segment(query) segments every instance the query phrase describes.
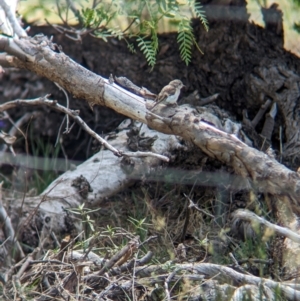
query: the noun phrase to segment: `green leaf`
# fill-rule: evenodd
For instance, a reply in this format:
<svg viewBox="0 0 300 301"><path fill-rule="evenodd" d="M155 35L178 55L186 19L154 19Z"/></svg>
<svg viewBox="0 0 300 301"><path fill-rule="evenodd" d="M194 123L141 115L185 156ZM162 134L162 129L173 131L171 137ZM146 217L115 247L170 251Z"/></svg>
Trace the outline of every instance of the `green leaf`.
<svg viewBox="0 0 300 301"><path fill-rule="evenodd" d="M147 60L149 66L150 66L153 68L156 62L156 60L157 48L153 42L148 40L148 41L141 37L139 37L137 38L138 46L145 56Z"/></svg>
<svg viewBox="0 0 300 301"><path fill-rule="evenodd" d="M200 2L193 0L188 0L188 4L196 15L200 20L206 31L210 30L209 29L208 21L206 17L204 9Z"/></svg>
<svg viewBox="0 0 300 301"><path fill-rule="evenodd" d="M130 52L135 53L136 53L136 51L133 44L131 43L127 43L127 46L130 51Z"/></svg>
<svg viewBox="0 0 300 301"><path fill-rule="evenodd" d="M88 28L90 33L106 41L111 37L125 40L130 51L134 52L135 50L133 45L127 42L127 38L135 37L137 40L138 48L142 51L148 63L152 68L156 62L156 57L159 47L159 42L157 34L158 30L158 24L164 19L168 19L169 23L177 30L178 34L177 40L181 57L187 65L192 59L192 48L194 44L200 52L201 51L195 39L189 18L186 16L188 10L191 10L195 16L199 17L205 29L208 30L208 24L204 9L199 0L142 0L138 1L132 0L107 0L103 1L99 0L95 8L88 7L91 1L85 0L74 1L75 6L83 7L76 18L84 28ZM60 15L65 14L67 21L70 7L67 5L60 4ZM117 25L124 21L119 17L128 19L128 26L125 31L125 33ZM45 3L50 1L43 0ZM122 23L120 27L124 27Z"/></svg>
<svg viewBox="0 0 300 301"><path fill-rule="evenodd" d="M90 27L90 26L93 22L95 18L95 10L88 8L84 9L82 9L82 13L84 25L86 27Z"/></svg>
<svg viewBox="0 0 300 301"><path fill-rule="evenodd" d="M189 20L185 19L183 19L179 24L179 32L177 37L177 41L179 45L180 54L182 59L186 64L187 65L190 63L192 55L192 46L194 42L194 37L191 26Z"/></svg>

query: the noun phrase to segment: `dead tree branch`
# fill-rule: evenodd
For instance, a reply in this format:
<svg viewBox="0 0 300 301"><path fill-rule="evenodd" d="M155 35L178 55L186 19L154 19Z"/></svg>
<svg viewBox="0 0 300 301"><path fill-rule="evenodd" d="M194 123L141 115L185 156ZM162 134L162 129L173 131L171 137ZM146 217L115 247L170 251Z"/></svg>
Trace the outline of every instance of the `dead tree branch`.
<svg viewBox="0 0 300 301"><path fill-rule="evenodd" d="M5 14L6 18L9 22L9 23L13 30L13 35L15 35L19 37L26 37L27 35L26 31L21 27L15 15L15 13L16 12L12 11L11 7L15 8L17 2L15 1L11 1L11 6L8 5L5 0L0 0L0 6L3 10ZM0 20L3 24L4 20ZM0 25L1 28L3 26L1 25ZM8 33L6 32L6 34L10 34Z"/></svg>
<svg viewBox="0 0 300 301"><path fill-rule="evenodd" d="M78 98L85 98L91 106L98 104L107 106L124 115L147 124L156 130L164 133L178 135L193 143L209 156L233 167L238 175L242 175L248 183L249 189L252 185L259 191L274 194L288 194L297 205L300 194L300 175L290 170L259 151L248 146L239 140L236 136L224 131L224 128L218 128L218 124L214 126L202 121L201 116L196 110L186 105L175 108L171 108L161 105L156 107L155 112L150 112L147 108L147 101L125 90L114 83L110 84L109 81L95 74L76 63L63 53L54 51L52 43L44 37L29 38L17 40L1 36L0 43L0 49L14 56L7 56L6 60L11 66L28 69L55 82Z"/></svg>
<svg viewBox="0 0 300 301"><path fill-rule="evenodd" d="M45 105L51 108L64 113L71 117L90 135L95 139L102 145L112 152L112 153L118 157L126 156L127 157L147 157L149 156L157 158L167 162L170 160L165 156L151 152L123 152L115 148L109 144L106 140L101 137L86 124L79 116L80 111L71 110L59 104L55 101L46 98L50 95L45 95L47 96L34 99L26 100L19 99L14 101L7 102L1 105L0 106L0 112L22 105L33 105L31 106L40 105Z"/></svg>
<svg viewBox="0 0 300 301"><path fill-rule="evenodd" d="M240 209L235 211L233 215L235 219L236 218L241 219L248 221L252 223L261 224L267 227L276 232L280 235L282 235L288 238L297 243L300 243L300 235L299 235L293 231L287 228L276 225L269 222L263 218L262 218L258 216L254 213L248 210L247 210Z"/></svg>

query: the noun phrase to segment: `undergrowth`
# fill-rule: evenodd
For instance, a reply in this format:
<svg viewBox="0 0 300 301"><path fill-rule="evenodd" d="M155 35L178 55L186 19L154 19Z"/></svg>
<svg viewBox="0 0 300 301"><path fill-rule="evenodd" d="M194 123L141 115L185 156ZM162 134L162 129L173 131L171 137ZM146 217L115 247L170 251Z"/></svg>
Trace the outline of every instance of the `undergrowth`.
<svg viewBox="0 0 300 301"><path fill-rule="evenodd" d="M191 271L187 270L180 271L179 264L186 264L213 263L231 267L236 265L238 272L250 273L265 278L270 277L269 262L270 257L269 246L273 236L268 234L259 227L253 229L254 236L245 236L244 239L237 238L238 234L229 227L231 210L234 210L228 202L223 213L227 216L222 227L218 221L218 217L215 213L218 201L212 189L203 187L195 187L176 185L170 189L170 184L152 183L142 183L105 201L97 209L90 209L86 203L69 210L81 223L81 231L74 237L69 234L64 238L67 242L64 252L60 248L43 252L43 261L32 266L36 272L28 272L32 277L24 276L22 291L23 295L31 298L43 287L42 276L46 273L52 286L57 285L57 280L66 288L66 282L72 274L72 265L68 265L68 258L71 252L79 252L84 254L95 253L100 260L97 264L83 261L82 265L90 271L81 274L85 281L80 284L78 294L92 299L92 291L100 295L111 287L113 293L118 291L118 285L124 285L122 296L119 300L132 300L133 286L136 294L145 294L140 300L163 300L167 299L165 279L169 275L168 288L171 300L192 300L193 296L201 293L210 279L202 279L197 273L190 277ZM150 260L143 269L152 268L157 272L147 277L133 277L129 271L133 266L133 276L138 266L138 261L152 253ZM100 273L107 263L128 246L134 239L138 239L139 247L127 253L114 266L107 269L105 274ZM228 285L227 292L215 290L215 296L212 300L228 300L223 297L232 294L233 286ZM201 211L189 208L187 196L192 199ZM136 281L136 286L130 284L128 292L125 288L126 281ZM181 245L185 245L185 253L182 258L178 250ZM99 282L91 282L87 279L93 274ZM57 270L58 258L64 258L59 270ZM278 300L282 300L281 291L277 291ZM251 300L251 297L245 295L241 300ZM164 274L160 275L159 269L164 270ZM45 290L44 295L50 294ZM123 272L119 275L121 267ZM260 211L266 214L265 210Z"/></svg>
<svg viewBox="0 0 300 301"><path fill-rule="evenodd" d="M40 140L35 141L31 141L31 147L33 164L31 170L32 170L29 188L36 188L38 195L42 192L56 179L59 174L57 170L59 169L58 162L62 165L62 160L58 158L60 151L60 146L54 147L52 143L46 142L46 143ZM60 167L60 171L64 168Z"/></svg>
<svg viewBox="0 0 300 301"><path fill-rule="evenodd" d="M153 0L127 1L117 0L95 1L90 5L84 1L79 1L71 6L67 3L59 2L45 1L40 0L38 5L28 5L22 14L25 18L36 11L42 10L45 15L49 14L49 7L54 6L62 24L70 26L76 19L81 31L75 30L69 30L67 36L77 40L80 35L90 34L105 41L109 38L124 39L127 43L129 50L135 52L135 44L128 40L134 38L137 43L137 47L142 51L150 67L153 68L156 63L156 57L159 50L159 46L158 31L160 26L166 22L171 25L178 34L177 42L182 60L188 65L191 61L192 57L192 49L194 45L201 52L199 45L195 38L191 24L191 17L199 18L203 26L204 30L208 31L209 27L204 9L200 2L195 0L184 0L179 2L174 0Z"/></svg>

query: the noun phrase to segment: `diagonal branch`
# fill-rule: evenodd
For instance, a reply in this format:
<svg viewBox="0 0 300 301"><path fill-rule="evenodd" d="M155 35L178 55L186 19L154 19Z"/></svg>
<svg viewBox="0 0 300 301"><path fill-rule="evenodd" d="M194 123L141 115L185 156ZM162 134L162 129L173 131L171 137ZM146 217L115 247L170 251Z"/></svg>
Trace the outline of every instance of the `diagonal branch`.
<svg viewBox="0 0 300 301"><path fill-rule="evenodd" d="M225 132L225 127L217 124L212 125L207 123L197 111L189 106L185 105L176 108L160 105L152 112L147 109L147 103L153 103L133 94L117 85L86 69L72 60L62 52L57 53L53 50L53 45L43 37L16 40L2 36L0 42L6 39L6 50L9 54L11 48L15 51L21 48L18 58L8 56L7 60L11 66L28 69L57 83L76 97L84 99L91 105L103 105L131 118L142 122L154 129L163 133L177 135L193 143L209 156L233 167L237 174L242 175L248 184L249 189L253 185L258 191L276 194L286 194L290 196L296 205L300 196L300 175L292 171L260 151L246 145L230 132ZM16 43L19 48L15 47Z"/></svg>
<svg viewBox="0 0 300 301"><path fill-rule="evenodd" d="M157 158L166 162L169 162L169 158L165 156L151 152L123 152L117 149L110 144L89 127L79 116L79 111L71 110L63 106L58 104L57 101L54 101L47 99L48 95L47 96L29 100L18 99L18 100L7 102L1 105L0 106L0 112L22 105L29 105L33 106L40 105L45 105L56 110L64 113L71 117L90 135L101 144L109 150L118 157L126 156L127 157L152 157Z"/></svg>

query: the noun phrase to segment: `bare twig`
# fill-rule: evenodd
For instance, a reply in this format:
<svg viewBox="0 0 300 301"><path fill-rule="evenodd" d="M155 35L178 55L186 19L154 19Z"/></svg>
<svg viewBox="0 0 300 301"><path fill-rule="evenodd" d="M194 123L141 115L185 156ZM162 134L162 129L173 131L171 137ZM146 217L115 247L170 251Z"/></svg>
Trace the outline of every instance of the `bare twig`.
<svg viewBox="0 0 300 301"><path fill-rule="evenodd" d="M127 263L124 264L119 267L113 268L110 273L112 275L118 275L123 272L130 271L135 267L144 265L150 262L153 256L153 254L150 250L145 256L140 259L135 259L135 258Z"/></svg>
<svg viewBox="0 0 300 301"><path fill-rule="evenodd" d="M118 150L112 146L104 139L95 132L78 116L79 112L71 110L57 103L57 101L47 99L48 95L47 96L34 99L26 100L20 99L4 103L4 104L0 105L0 112L6 110L22 105L45 105L56 110L64 113L70 116L77 122L78 122L81 127L95 139L101 143L105 147L114 153L118 157L124 156L137 157L146 157L151 156L167 162L170 161L168 157L150 152L122 152Z"/></svg>
<svg viewBox="0 0 300 301"><path fill-rule="evenodd" d="M74 1L68 0L66 0L67 3L71 10L74 14L78 20L81 26L83 24L83 20L80 14L80 11L78 10L73 2Z"/></svg>
<svg viewBox="0 0 300 301"><path fill-rule="evenodd" d="M62 129L63 126L67 115L66 114L63 118L63 119L59 127L56 140L55 143L54 147L55 146L56 147L60 140Z"/></svg>
<svg viewBox="0 0 300 301"><path fill-rule="evenodd" d="M25 134L20 128L21 125L34 115L35 114L29 113L24 114L16 123L15 123L10 116L5 110L4 113L4 118L8 119L9 121L13 126L13 128L9 131L9 135L13 136L16 135L16 131L19 131L25 139Z"/></svg>
<svg viewBox="0 0 300 301"><path fill-rule="evenodd" d="M264 285L274 290L279 289L284 295L284 296L290 300L300 300L300 291L296 290L296 284L287 285L265 278L250 275L246 275L238 272L228 267L216 264L204 263L186 263L184 264L176 264L176 268L179 270L183 270L192 272L194 274L206 275L208 277L214 277L217 279L222 279L222 281L226 281L226 279L231 282L250 284L257 285L257 286ZM145 277L150 276L155 273L166 273L168 268L161 265L154 265L146 267L138 267L136 273L137 277Z"/></svg>
<svg viewBox="0 0 300 301"><path fill-rule="evenodd" d="M122 32L124 33L128 30L129 30L132 25L133 25L136 20L136 18L134 18L130 23Z"/></svg>
<svg viewBox="0 0 300 301"><path fill-rule="evenodd" d="M280 158L279 162L281 163L282 162L283 150L282 135L282 126L280 126L279 129L279 137L280 145L279 150Z"/></svg>
<svg viewBox="0 0 300 301"><path fill-rule="evenodd" d="M154 239L157 239L159 237L156 235L154 235L149 237L139 245L139 249L144 245L146 244L150 241Z"/></svg>
<svg viewBox="0 0 300 301"><path fill-rule="evenodd" d="M59 251L56 255L56 258L58 258L58 260L62 260L64 253L67 249L68 248L72 246L75 242L75 240L79 238L84 232L85 231L81 231L78 235L69 241L65 242L67 243L62 246L62 244Z"/></svg>
<svg viewBox="0 0 300 301"><path fill-rule="evenodd" d="M169 162L169 158L163 155L158 154L151 152L144 152L139 151L135 152L122 152L123 157L124 156L131 157L153 157L161 160L167 162Z"/></svg>
<svg viewBox="0 0 300 301"><path fill-rule="evenodd" d="M60 7L59 2L60 1L56 0L56 3L57 13L59 17L63 23L63 24L67 26L67 21L63 18L61 10L61 5Z"/></svg>
<svg viewBox="0 0 300 301"><path fill-rule="evenodd" d="M69 111L69 99L68 94L65 89L61 87L58 83L54 82L57 87L63 92L66 98L66 107ZM69 116L70 115L66 114L66 129L64 133L68 133L67 134L70 132L69 125Z"/></svg>
<svg viewBox="0 0 300 301"><path fill-rule="evenodd" d="M203 106L213 102L218 98L219 94L220 93L215 93L217 94L214 94L210 96L205 98L200 98L202 99L198 102L197 103L198 106Z"/></svg>
<svg viewBox="0 0 300 301"><path fill-rule="evenodd" d="M275 102L272 105L272 106L269 113L267 115L266 113L265 122L263 128L261 132L261 135L265 137L266 139L270 141L272 137L275 121L275 117L277 113L277 106Z"/></svg>
<svg viewBox="0 0 300 301"><path fill-rule="evenodd" d="M47 194L44 194L41 199L39 203L30 214L24 222L22 226L23 229L27 227L29 223L37 212L40 206L43 202L47 200ZM55 189L56 186L60 184L60 181L58 181L51 189L48 193L49 193L54 189ZM18 231L22 230L21 229L21 227L19 227Z"/></svg>
<svg viewBox="0 0 300 301"><path fill-rule="evenodd" d="M258 216L254 213L248 210L244 209L237 209L233 214L234 218L237 218L249 221L254 223L258 223L263 225L284 236L287 237L297 243L300 243L300 235L287 228L276 225L269 222L263 218L262 218Z"/></svg>
<svg viewBox="0 0 300 301"><path fill-rule="evenodd" d="M127 261L127 260L132 254L138 250L138 236L127 243L128 244L124 247L112 257L109 261L105 263L103 267L103 268L96 274L100 276L102 275L111 268L115 265L120 265Z"/></svg>
<svg viewBox="0 0 300 301"><path fill-rule="evenodd" d="M170 292L169 289L168 285L169 283L176 274L177 272L176 268L166 279L164 283L165 291L166 295L166 299L169 301L171 300Z"/></svg>
<svg viewBox="0 0 300 301"><path fill-rule="evenodd" d="M32 260L35 259L35 258L40 251L39 247L38 249L37 247L32 253L28 254L28 255L25 262L23 264L16 275L17 279L20 279L23 274L29 266Z"/></svg>
<svg viewBox="0 0 300 301"><path fill-rule="evenodd" d="M86 29L78 30L73 28L69 29L65 27L55 24L53 24L46 19L45 20L48 25L52 27L58 32L64 35L69 38L69 39L77 42L82 40L81 37L82 36L86 34ZM71 36L74 35L75 37Z"/></svg>
<svg viewBox="0 0 300 301"><path fill-rule="evenodd" d="M15 249L17 252L17 256L21 257L19 258L24 258L24 256L25 256L21 247L19 243L15 237L15 232L12 225L11 220L6 211L3 205L2 200L2 186L3 182L1 183L0 184L0 220L4 227L4 231L5 235L8 240L8 241L12 243L13 244L8 247L12 248L16 248Z"/></svg>
<svg viewBox="0 0 300 301"><path fill-rule="evenodd" d="M15 35L19 37L26 37L27 35L26 31L21 27L18 21L15 16L15 12L12 12L10 7L6 2L5 0L0 0L0 5L2 9L3 9L8 20L13 29L14 35Z"/></svg>
<svg viewBox="0 0 300 301"><path fill-rule="evenodd" d="M239 271L245 274L252 275L248 272L242 267L240 265L232 253L233 252L229 252L229 255L232 260L233 261L235 270Z"/></svg>
<svg viewBox="0 0 300 301"><path fill-rule="evenodd" d="M215 217L215 216L204 210L199 208L185 193L184 195L189 201L190 202L188 208L194 208L198 211L213 218Z"/></svg>
<svg viewBox="0 0 300 301"><path fill-rule="evenodd" d="M151 92L147 89L143 87L141 89L140 87L136 85L127 78L125 77L115 77L116 82L123 87L128 90L136 94L148 99L152 99L152 100L157 98L157 95Z"/></svg>
<svg viewBox="0 0 300 301"><path fill-rule="evenodd" d="M270 106L272 102L269 98L264 104L262 104L258 112L254 118L251 122L252 127L255 128L258 123L262 118L269 106Z"/></svg>

